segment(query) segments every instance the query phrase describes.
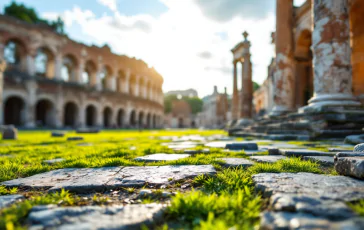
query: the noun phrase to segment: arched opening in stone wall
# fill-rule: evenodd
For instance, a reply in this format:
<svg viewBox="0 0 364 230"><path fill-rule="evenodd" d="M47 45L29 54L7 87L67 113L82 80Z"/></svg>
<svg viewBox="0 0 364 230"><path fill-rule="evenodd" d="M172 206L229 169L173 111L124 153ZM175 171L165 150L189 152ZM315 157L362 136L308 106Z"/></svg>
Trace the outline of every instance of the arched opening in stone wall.
<svg viewBox="0 0 364 230"><path fill-rule="evenodd" d="M152 114L148 113L146 119L146 127L148 128L152 128L151 125L152 121L151 120L151 115Z"/></svg>
<svg viewBox="0 0 364 230"><path fill-rule="evenodd" d="M123 70L119 70L121 71L118 71L118 75L116 84L117 84L116 90L118 91L116 92L123 92L123 89L125 82L126 79L125 74Z"/></svg>
<svg viewBox="0 0 364 230"><path fill-rule="evenodd" d="M38 49L37 52L35 59L35 63L36 73L37 75L45 77L50 78L54 77L55 71L55 59L54 55L51 50L45 47L42 47Z"/></svg>
<svg viewBox="0 0 364 230"><path fill-rule="evenodd" d="M36 117L36 122L37 126L44 127L51 127L55 125L55 121L56 119L55 114L55 110L54 105L51 101L46 99L41 99L43 100L39 100L36 105L36 114L35 119Z"/></svg>
<svg viewBox="0 0 364 230"><path fill-rule="evenodd" d="M81 80L83 84L95 86L96 84L96 73L97 69L95 63L92 61L90 60L86 62L84 70L82 74L82 78Z"/></svg>
<svg viewBox="0 0 364 230"><path fill-rule="evenodd" d="M103 126L107 128L110 128L112 125L112 109L110 107L106 107L103 112Z"/></svg>
<svg viewBox="0 0 364 230"><path fill-rule="evenodd" d="M69 102L65 104L64 109L64 126L69 127L76 127L78 122L78 108L76 104L72 102Z"/></svg>
<svg viewBox="0 0 364 230"><path fill-rule="evenodd" d="M364 6L364 1L360 0L351 0L350 15L351 33L352 55L352 78L353 92L355 96L358 96L364 106L364 28L363 24Z"/></svg>
<svg viewBox="0 0 364 230"><path fill-rule="evenodd" d="M123 109L119 109L117 115L117 124L119 128L123 127L124 125L124 117L125 113Z"/></svg>
<svg viewBox="0 0 364 230"><path fill-rule="evenodd" d="M178 120L178 128L184 128L184 121L182 117L179 117Z"/></svg>
<svg viewBox="0 0 364 230"><path fill-rule="evenodd" d="M313 74L312 61L313 57L311 49L312 39L311 31L307 30L302 30L297 38L295 49L295 62L296 60L295 66L296 74L295 72L296 80L296 88L295 103L297 108L304 106L308 104L308 100L313 96L314 89L313 88Z"/></svg>
<svg viewBox="0 0 364 230"><path fill-rule="evenodd" d="M86 120L86 126L90 127L98 125L97 124L97 110L95 106L91 105L90 105L86 107L86 114L85 112Z"/></svg>
<svg viewBox="0 0 364 230"><path fill-rule="evenodd" d="M7 125L11 125L20 126L24 125L24 113L25 105L24 100L19 97L15 96L14 96L7 99L4 104L4 123Z"/></svg>
<svg viewBox="0 0 364 230"><path fill-rule="evenodd" d="M135 110L133 110L130 115L130 125L134 127L136 126L136 114Z"/></svg>
<svg viewBox="0 0 364 230"><path fill-rule="evenodd" d="M105 66L101 72L99 77L100 77L101 82L102 86L102 88L103 90L110 89L110 80L112 76L112 71L110 67L109 66Z"/></svg>
<svg viewBox="0 0 364 230"><path fill-rule="evenodd" d="M139 114L138 119L138 124L139 128L143 128L144 126L144 112L141 111Z"/></svg>
<svg viewBox="0 0 364 230"><path fill-rule="evenodd" d="M136 76L133 74L131 74L129 81L129 95L136 96L135 94L136 80Z"/></svg>
<svg viewBox="0 0 364 230"><path fill-rule="evenodd" d="M20 41L16 39L12 39L8 41L7 42L4 48L4 59L5 59L7 63L7 67L11 69L12 68L20 70L24 70L26 65L26 50L24 44Z"/></svg>
<svg viewBox="0 0 364 230"><path fill-rule="evenodd" d="M76 81L77 79L77 69L78 65L76 59L73 55L66 55L63 59L62 67L61 72L61 76L64 81Z"/></svg>
<svg viewBox="0 0 364 230"><path fill-rule="evenodd" d="M154 113L152 121L152 127L155 128L157 127L156 120L156 116Z"/></svg>

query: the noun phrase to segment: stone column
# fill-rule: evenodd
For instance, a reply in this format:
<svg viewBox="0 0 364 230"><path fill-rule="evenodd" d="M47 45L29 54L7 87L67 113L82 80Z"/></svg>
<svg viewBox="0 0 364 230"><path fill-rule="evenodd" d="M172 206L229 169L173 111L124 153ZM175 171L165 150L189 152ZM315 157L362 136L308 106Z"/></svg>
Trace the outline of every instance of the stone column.
<svg viewBox="0 0 364 230"><path fill-rule="evenodd" d="M28 99L26 103L26 109L25 126L28 128L33 128L35 127L35 123L36 103L37 97L36 99L36 94L38 86L36 82L32 80L33 81L27 81L25 84L25 86L27 90L27 95Z"/></svg>
<svg viewBox="0 0 364 230"><path fill-rule="evenodd" d="M312 36L313 62L314 70L314 96L309 101L309 105L300 111L321 111L324 107L333 106L357 106L361 103L356 101L352 93L352 77L351 58L350 35L348 4L348 0L313 0L312 4L314 24L314 30Z"/></svg>
<svg viewBox="0 0 364 230"><path fill-rule="evenodd" d="M293 0L277 0L276 11L276 58L276 69L274 75L274 106L272 111L272 115L279 115L294 110L294 93L295 89L294 76L294 66L293 43Z"/></svg>
<svg viewBox="0 0 364 230"><path fill-rule="evenodd" d="M30 51L26 56L26 68L27 72L30 76L34 76L36 74L35 61L36 51L32 52Z"/></svg>
<svg viewBox="0 0 364 230"><path fill-rule="evenodd" d="M83 79L82 79L85 67L85 60L82 58L81 57L78 70L75 78L75 82L79 83L83 83Z"/></svg>
<svg viewBox="0 0 364 230"><path fill-rule="evenodd" d="M252 117L252 109L253 91L252 74L250 49L250 43L247 38L249 33L245 32L243 34L244 38L244 46L243 55L244 61L242 71L242 92L241 97L242 95L241 102L241 118L243 118L248 119Z"/></svg>
<svg viewBox="0 0 364 230"><path fill-rule="evenodd" d="M62 55L59 53L57 53L55 59L55 69L54 78L57 79L62 79L62 68L63 64ZM69 80L72 80L72 75L71 77L70 75L71 79Z"/></svg>
<svg viewBox="0 0 364 230"><path fill-rule="evenodd" d="M232 118L233 120L237 120L239 117L239 98L237 82L237 62L234 62L233 79L233 89L232 106Z"/></svg>
<svg viewBox="0 0 364 230"><path fill-rule="evenodd" d="M4 122L3 111L4 111L3 98L3 84L4 74L3 74L6 68L6 63L4 59L0 59L0 112L0 124L1 126Z"/></svg>
<svg viewBox="0 0 364 230"><path fill-rule="evenodd" d="M140 76L136 75L136 78L134 86L134 96L139 97L139 89L140 91L139 82Z"/></svg>

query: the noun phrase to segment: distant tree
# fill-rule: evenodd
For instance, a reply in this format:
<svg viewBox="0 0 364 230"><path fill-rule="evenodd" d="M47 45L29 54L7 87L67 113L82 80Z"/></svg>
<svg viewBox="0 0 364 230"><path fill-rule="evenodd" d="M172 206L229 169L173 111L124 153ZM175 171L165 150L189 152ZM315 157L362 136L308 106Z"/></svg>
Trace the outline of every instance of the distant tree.
<svg viewBox="0 0 364 230"><path fill-rule="evenodd" d="M40 18L34 8L28 7L23 4L19 4L13 1L10 5L4 7L4 14L10 16L14 17L26 22L34 24L45 24L51 27L56 32L60 34L65 34L64 28L64 24L63 20L59 17L54 21L50 21Z"/></svg>
<svg viewBox="0 0 364 230"><path fill-rule="evenodd" d="M253 91L255 91L259 89L260 87L261 86L257 83L253 81Z"/></svg>
<svg viewBox="0 0 364 230"><path fill-rule="evenodd" d="M184 100L190 105L192 112L192 114L196 114L202 111L203 106L203 102L200 98L196 97L183 97L182 100Z"/></svg>
<svg viewBox="0 0 364 230"><path fill-rule="evenodd" d="M165 96L164 101L164 107L165 113L170 113L172 110L172 103L174 100L178 100L176 95L168 95L170 96Z"/></svg>
<svg viewBox="0 0 364 230"><path fill-rule="evenodd" d="M165 113L170 113L172 110L172 102L177 100L181 100L185 101L190 105L192 113L195 114L202 111L203 103L201 99L197 97L184 97L180 98L176 95L169 95L164 97L164 107Z"/></svg>

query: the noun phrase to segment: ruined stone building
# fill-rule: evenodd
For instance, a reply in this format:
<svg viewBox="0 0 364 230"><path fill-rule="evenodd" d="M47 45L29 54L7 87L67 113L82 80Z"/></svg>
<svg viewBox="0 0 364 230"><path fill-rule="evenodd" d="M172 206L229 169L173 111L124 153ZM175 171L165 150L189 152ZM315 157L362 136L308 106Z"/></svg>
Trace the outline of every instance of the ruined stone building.
<svg viewBox="0 0 364 230"><path fill-rule="evenodd" d="M240 118L244 119L248 119L252 118L253 114L252 104L253 90L252 71L252 67L250 49L251 45L249 40L248 42L248 32L243 32L244 40L236 45L231 51L233 55L233 65L234 69L233 76L233 84L232 107L232 119L236 120ZM242 85L241 91L238 88L238 77L240 74ZM242 72L238 74L238 65L242 65Z"/></svg>
<svg viewBox="0 0 364 230"><path fill-rule="evenodd" d="M298 7L293 6L292 0L277 0L277 30L271 42L276 47L276 55L268 69L268 76L261 89L254 93L255 111L262 110L269 112L277 113L297 110L302 107L309 105L342 102L341 104L353 104L364 103L364 25L360 23L364 18L364 2L359 0L316 1L308 0L302 5ZM332 45L326 41L335 41ZM316 62L312 62L316 55Z"/></svg>
<svg viewBox="0 0 364 230"><path fill-rule="evenodd" d="M154 68L149 68L145 62L124 56L114 54L107 45L101 47L85 45L72 40L66 36L58 34L44 26L31 24L9 17L0 15L0 59L4 59L7 65L0 88L0 124L13 124L17 126L30 128L39 127L143 127L148 128L161 127L163 120L163 94L162 90L163 78Z"/></svg>
<svg viewBox="0 0 364 230"><path fill-rule="evenodd" d="M268 77L262 88L255 93L255 110L265 109L268 117L258 120L252 125L240 131L241 135L256 133L262 137L262 133L272 135L291 135L283 138L341 137L363 132L364 122L364 26L364 0L307 0L301 7L294 7L293 0L276 0L276 29L273 41L275 48L275 56L271 64L268 68ZM245 103L242 99L243 106L251 106L250 101ZM242 56L237 55L234 60ZM247 93L251 94L248 88Z"/></svg>
<svg viewBox="0 0 364 230"><path fill-rule="evenodd" d="M214 90L212 94L203 98L203 110L199 115L200 125L205 128L211 128L215 129L224 127L224 126L231 118L231 113L229 107L228 95L225 87L224 93L219 93L217 87L218 86L214 86Z"/></svg>
<svg viewBox="0 0 364 230"><path fill-rule="evenodd" d="M184 100L174 100L176 101L172 101L172 105L171 112L167 114L165 114L164 121L164 127L167 128L189 128L196 127L196 124L194 120L194 115L192 114L192 110L190 105Z"/></svg>

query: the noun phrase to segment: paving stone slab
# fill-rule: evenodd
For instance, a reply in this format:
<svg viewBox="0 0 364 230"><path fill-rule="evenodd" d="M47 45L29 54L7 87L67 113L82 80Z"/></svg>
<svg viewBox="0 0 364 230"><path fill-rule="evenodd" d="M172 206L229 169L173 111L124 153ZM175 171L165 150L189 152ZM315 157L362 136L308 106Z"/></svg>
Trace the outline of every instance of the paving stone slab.
<svg viewBox="0 0 364 230"><path fill-rule="evenodd" d="M60 169L35 175L25 178L21 178L13 180L2 182L3 185L13 187L40 188L54 190L59 190L63 188L70 191L84 193L95 191L102 191L105 189L112 189L120 187L141 187L147 184L158 186L165 184L172 183L176 181L188 178L192 178L202 174L212 175L216 173L216 171L212 165L178 165L174 166L147 166L143 167L139 166L131 167L115 167L93 168L72 168Z"/></svg>
<svg viewBox="0 0 364 230"><path fill-rule="evenodd" d="M65 133L63 132L52 132L51 135L51 137L64 137L65 135Z"/></svg>
<svg viewBox="0 0 364 230"><path fill-rule="evenodd" d="M280 149L279 151L281 155L298 157L309 156L334 156L335 154L336 153L330 152L325 152L312 150L302 149Z"/></svg>
<svg viewBox="0 0 364 230"><path fill-rule="evenodd" d="M251 142L234 142L232 143L226 144L225 148L231 150L258 150L258 146L257 143Z"/></svg>
<svg viewBox="0 0 364 230"><path fill-rule="evenodd" d="M341 229L360 230L364 228L364 218L357 217L343 221L331 221L327 219L323 218L316 217L312 215L303 213L279 212L274 212L266 211L261 214L261 218L260 229L264 230L268 229L271 230L294 229L296 230L301 229L309 230L324 229Z"/></svg>
<svg viewBox="0 0 364 230"><path fill-rule="evenodd" d="M340 152L335 155L335 160L336 158L345 157L364 157L364 152Z"/></svg>
<svg viewBox="0 0 364 230"><path fill-rule="evenodd" d="M221 158L218 160L221 160L225 162L223 165L226 167L239 167L237 166L247 167L251 166L255 163L251 161L244 158Z"/></svg>
<svg viewBox="0 0 364 230"><path fill-rule="evenodd" d="M318 197L324 199L331 199L343 201L353 201L364 198L364 181L358 180L353 178L342 176L335 176L318 174L308 173L261 173L255 175L252 177L257 191L261 191L264 196L270 196L277 193L283 193L304 194L308 196Z"/></svg>
<svg viewBox="0 0 364 230"><path fill-rule="evenodd" d="M78 192L102 191L105 187L106 183L114 177L122 169L119 167L106 167L102 168L70 168L60 169L52 171L34 175L29 177L16 179L7 181L1 183L6 186L17 187L22 187L38 189L38 188L55 190L59 190L63 188L67 190Z"/></svg>
<svg viewBox="0 0 364 230"><path fill-rule="evenodd" d="M75 207L54 207L36 208L31 211L28 218L28 221L30 225L30 230L41 229L54 229L58 230L69 229L90 229L94 230L99 229L120 229L124 230L135 229L141 229L142 226L149 227L153 227L153 224L160 223L163 219L164 207L160 204L139 204L137 205L116 206L108 207L93 206Z"/></svg>
<svg viewBox="0 0 364 230"><path fill-rule="evenodd" d="M347 176L351 176L360 179L364 179L364 156L362 157L337 157L335 161L335 170L341 175Z"/></svg>
<svg viewBox="0 0 364 230"><path fill-rule="evenodd" d="M262 142L262 140L259 140L255 141L222 141L218 141L210 142L205 144L206 147L215 148L226 148L227 145L232 144L259 144L257 143ZM249 149L252 150L257 150L259 149L254 146L253 145L254 149ZM243 150L240 148L238 149L234 149L237 150ZM248 149L249 148L245 149L248 150Z"/></svg>
<svg viewBox="0 0 364 230"><path fill-rule="evenodd" d="M279 160L288 158L286 156L276 155L278 156L274 155L268 155L266 156L251 156L250 159L251 159L258 162L263 163L273 163L278 161Z"/></svg>
<svg viewBox="0 0 364 230"><path fill-rule="evenodd" d="M327 218L333 220L343 220L357 216L344 202L335 200L327 199L322 199L318 197L314 197L301 194L287 194L279 193L274 195L270 198L270 202L271 210L276 211L280 211L297 212L310 214L321 217Z"/></svg>
<svg viewBox="0 0 364 230"><path fill-rule="evenodd" d="M217 172L212 165L172 165L170 166L156 166L134 167L126 167L121 170L118 174L107 183L107 186L112 188L117 187L141 187L146 184L150 185L159 186L165 184L172 183L179 180L195 177L202 174L209 175L213 175Z"/></svg>
<svg viewBox="0 0 364 230"><path fill-rule="evenodd" d="M45 160L42 162L50 165L52 165L66 160L62 158L55 158L57 159Z"/></svg>
<svg viewBox="0 0 364 230"><path fill-rule="evenodd" d="M328 148L329 152L351 152L351 150L340 148L329 148L329 150Z"/></svg>
<svg viewBox="0 0 364 230"><path fill-rule="evenodd" d="M334 164L334 157L332 156L304 156L303 159L306 160L310 160L316 162L317 162L321 165L326 166L333 166Z"/></svg>
<svg viewBox="0 0 364 230"><path fill-rule="evenodd" d="M345 143L350 144L356 145L359 144L364 143L364 134L360 134L362 135L351 135L346 137L344 141Z"/></svg>
<svg viewBox="0 0 364 230"><path fill-rule="evenodd" d="M84 140L84 138L79 136L76 136L72 137L68 137L67 140L70 141L77 141Z"/></svg>
<svg viewBox="0 0 364 230"><path fill-rule="evenodd" d="M354 152L364 152L364 143L363 143L356 145L354 148Z"/></svg>
<svg viewBox="0 0 364 230"><path fill-rule="evenodd" d="M16 202L21 200L24 199L24 196L20 195L2 195L4 196L0 196L0 210L11 205Z"/></svg>
<svg viewBox="0 0 364 230"><path fill-rule="evenodd" d="M210 150L208 149L201 149L199 150L184 150L184 153L187 154L192 154L190 155L197 154L209 154L210 152Z"/></svg>
<svg viewBox="0 0 364 230"><path fill-rule="evenodd" d="M136 161L151 162L169 161L172 161L189 157L192 155L188 154L174 154L156 153L158 154L153 154L140 157L135 158Z"/></svg>

